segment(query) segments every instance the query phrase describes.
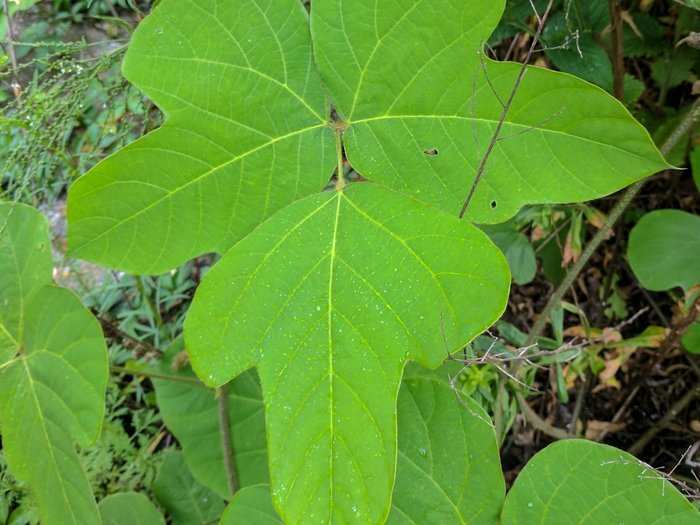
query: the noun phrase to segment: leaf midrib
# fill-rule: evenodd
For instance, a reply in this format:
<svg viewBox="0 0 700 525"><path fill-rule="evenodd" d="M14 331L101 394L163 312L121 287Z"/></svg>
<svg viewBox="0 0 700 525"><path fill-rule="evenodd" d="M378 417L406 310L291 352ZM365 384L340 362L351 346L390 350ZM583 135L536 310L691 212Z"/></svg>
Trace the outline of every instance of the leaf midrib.
<svg viewBox="0 0 700 525"><path fill-rule="evenodd" d="M321 122L325 122L325 119L314 109L309 105L307 101L287 84L280 81L254 68L246 66L242 66L226 62L195 57L174 57L160 56L143 53L138 53L138 56L153 59L174 61L177 62L191 62L207 64L246 71L248 71L259 76L264 79L275 84L282 88L293 96L315 117ZM147 89L155 89L151 87Z"/></svg>
<svg viewBox="0 0 700 525"><path fill-rule="evenodd" d="M13 343L15 347L19 348L19 342L15 338L9 331L5 325L1 320L0 323L0 333L4 334L9 338L11 343Z"/></svg>
<svg viewBox="0 0 700 525"><path fill-rule="evenodd" d="M336 261L336 249L340 212L340 207L344 194L342 191L338 191L332 240L329 258L328 304L327 314L328 330L328 354L329 376L329 430L330 440L329 463L329 478L331 482L329 486L329 519L333 516L334 495L333 490L335 484L334 475L335 442L334 427L335 404L334 393L334 383L335 379L334 364L332 317L333 310L332 297L334 272Z"/></svg>
<svg viewBox="0 0 700 525"><path fill-rule="evenodd" d="M39 417L39 424L46 442L46 447L58 478L62 496L68 510L69 510L72 521L75 525L79 525L66 491L60 471L55 457L51 439L49 438L48 431L45 424L45 416L37 395L33 377L27 363L27 359L20 359L26 374L27 380L33 401Z"/></svg>
<svg viewBox="0 0 700 525"><path fill-rule="evenodd" d="M434 479L432 475L423 469L410 458L406 453L399 449L398 454L417 470L423 474L424 474L425 478L429 480L433 486L437 488L439 493L441 493L449 503L458 518L459 518L462 525L466 525L466 523L463 519L462 514L448 494L446 493L444 488Z"/></svg>
<svg viewBox="0 0 700 525"><path fill-rule="evenodd" d="M281 136L257 146L218 165L212 167L200 175L169 191L145 207L130 215L120 220L94 237L74 248L75 253L96 242L110 233L117 228L133 220L137 217L147 212L178 193L197 183L218 171L242 159L276 143L301 134L320 128L326 127L325 122L297 130ZM77 224L81 220L74 220L73 225ZM85 219L90 219L93 217L88 217Z"/></svg>
<svg viewBox="0 0 700 525"><path fill-rule="evenodd" d="M544 134L558 135L593 144L597 146L616 150L643 160L657 162L659 159L651 159L634 152L625 149L615 144L606 143L582 136L569 133L563 131L546 128L535 125L529 125L506 121L504 127L518 128L520 131L525 130L537 131ZM418 119L457 120L461 120L469 122L481 122L496 125L500 122L496 119L491 119L458 115L422 114L416 115L384 115L364 118L347 123L350 130L354 124L368 124L372 122L382 121Z"/></svg>

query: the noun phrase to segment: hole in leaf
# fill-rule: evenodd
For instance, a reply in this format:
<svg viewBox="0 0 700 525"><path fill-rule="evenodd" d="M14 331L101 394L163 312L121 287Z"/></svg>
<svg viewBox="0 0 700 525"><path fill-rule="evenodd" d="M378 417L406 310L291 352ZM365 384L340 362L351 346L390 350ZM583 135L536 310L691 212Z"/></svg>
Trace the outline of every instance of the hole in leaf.
<svg viewBox="0 0 700 525"><path fill-rule="evenodd" d="M493 201L491 201L490 205L492 209L495 209L497 207L497 203L494 199Z"/></svg>
<svg viewBox="0 0 700 525"><path fill-rule="evenodd" d="M424 150L424 154L431 157L437 157L439 154L439 150L436 148L431 148Z"/></svg>

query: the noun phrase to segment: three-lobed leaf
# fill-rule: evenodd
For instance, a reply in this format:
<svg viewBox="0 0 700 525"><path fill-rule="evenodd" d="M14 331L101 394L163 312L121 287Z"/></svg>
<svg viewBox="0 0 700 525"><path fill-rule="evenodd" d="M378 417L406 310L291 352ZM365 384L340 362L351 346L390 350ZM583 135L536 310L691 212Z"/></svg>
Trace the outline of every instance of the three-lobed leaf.
<svg viewBox="0 0 700 525"><path fill-rule="evenodd" d="M324 523L342 520L379 523L386 519L396 469L396 398L404 364L409 358L433 368L493 323L505 308L509 283L507 262L485 234L474 226L370 182L304 199L277 213L227 253L200 284L186 321L185 341L195 372L212 386L222 384L255 365L259 370L265 402L272 490L276 505L287 523Z"/></svg>
<svg viewBox="0 0 700 525"><path fill-rule="evenodd" d="M700 216L677 210L658 210L645 214L630 232L628 250L628 259L633 272L645 288L655 291L664 291L679 286L686 291L700 283L700 265L697 258L700 253Z"/></svg>
<svg viewBox="0 0 700 525"><path fill-rule="evenodd" d="M107 379L107 353L99 324L70 291L52 285L52 260L47 222L38 211L20 204L0 202L0 426L2 430L3 446L11 471L30 486L35 495L42 523L46 525L80 525L99 522L99 514L90 486L75 450L75 445L88 446L99 434L104 412L104 397Z"/></svg>
<svg viewBox="0 0 700 525"><path fill-rule="evenodd" d="M364 177L411 194L456 214L465 198L520 68L517 64L494 62L480 56L481 48L503 12L505 1L479 0L475 2L314 1L311 11L311 37L306 13L299 0L239 0L221 5L213 0L164 0L136 31L125 60L124 74L165 110L166 124L103 162L72 187L69 196L69 243L75 255L138 273L160 273L206 251L223 252L277 210L300 197L322 190L334 166L333 129L344 130L343 140L351 165ZM572 76L530 67L513 105L467 217L479 222L502 222L527 203L576 201L600 197L667 166L649 136L620 103L600 89ZM345 122L330 122L330 101ZM327 100L319 77L323 78L331 97Z"/></svg>

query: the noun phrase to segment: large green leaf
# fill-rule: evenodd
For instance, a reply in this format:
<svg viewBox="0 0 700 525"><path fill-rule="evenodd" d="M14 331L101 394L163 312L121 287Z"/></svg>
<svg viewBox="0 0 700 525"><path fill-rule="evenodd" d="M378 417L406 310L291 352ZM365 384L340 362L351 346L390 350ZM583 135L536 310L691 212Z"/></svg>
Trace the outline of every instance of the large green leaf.
<svg viewBox="0 0 700 525"><path fill-rule="evenodd" d="M505 488L495 431L489 417L478 404L470 398L462 399L460 403L448 382L448 371L454 376L460 371L445 367L431 373L418 365L410 365L406 371L398 401L398 459L396 483L394 489L391 514L388 521L389 525L463 525L468 524L497 525L505 494Z"/></svg>
<svg viewBox="0 0 700 525"><path fill-rule="evenodd" d="M104 161L71 188L69 199L69 244L76 256L139 273L160 273L204 252L223 251L276 210L299 197L321 190L329 179L335 160L333 135L326 124L328 110L321 84L313 65L306 12L297 0L242 0L222 2L215 0L165 0L141 23L130 44L123 68L125 76L154 100L167 116L165 125Z"/></svg>
<svg viewBox="0 0 700 525"><path fill-rule="evenodd" d="M241 524L252 525L282 525L283 523L273 508L270 494L270 490L268 485L254 485L241 490L236 494L227 508L220 522L220 525L237 525Z"/></svg>
<svg viewBox="0 0 700 525"><path fill-rule="evenodd" d="M329 178L334 158L330 109L313 62L307 17L299 0L237 0L220 5L214 0L163 0L135 33L124 64L125 75L155 100L168 116L166 125L101 163L71 189L69 199L69 243L75 255L139 273L161 272L205 251L222 252L276 210L300 197L320 190ZM314 54L335 106L344 118L346 152L355 169L367 178L410 193L456 214L467 194L501 112L499 99L506 100L520 68L517 64L486 61L483 68L478 52L501 16L506 0L438 1L315 0L312 11ZM647 133L616 100L597 87L568 75L531 67L520 89L486 171L468 216L480 223L503 222L525 203L582 201L607 194L667 166Z"/></svg>
<svg viewBox="0 0 700 525"><path fill-rule="evenodd" d="M458 3L451 0L416 1L360 0L353 2L322 0L313 2L311 27L319 69L349 127L345 132L346 148L351 164L366 178L413 194L454 214L459 213L502 111L500 101L507 100L521 66L480 58L480 50L503 13L505 0L476 0ZM487 169L467 216L480 223L502 222L514 214L523 204L588 200L608 194L667 166L647 132L630 115L622 104L599 88L569 75L531 67L517 94Z"/></svg>
<svg viewBox="0 0 700 525"><path fill-rule="evenodd" d="M253 366L258 366L265 402L273 498L287 523L323 523L338 521L378 523L386 518L394 477L396 453L396 401L403 365L409 358L433 368L495 321L503 311L507 299L509 274L505 258L479 229L413 200L370 183L355 184L341 192L331 192L303 199L281 211L230 250L201 283L185 324L185 339L195 372L212 386L224 383Z"/></svg>
<svg viewBox="0 0 700 525"><path fill-rule="evenodd" d="M0 203L0 426L2 430L3 446L11 471L30 486L36 497L43 525L81 525L100 522L97 508L74 446L88 446L99 434L104 412L104 396L107 379L107 353L99 324L72 293L52 285L52 263L47 223L38 211L20 204Z"/></svg>
<svg viewBox="0 0 700 525"><path fill-rule="evenodd" d="M448 373L457 374L459 369L444 367L434 373L416 365L410 365L406 371L398 399L398 466L389 524L452 525L478 524L483 525L497 525L505 494L497 442L493 426L484 411L471 399L463 399L460 403L448 383ZM233 499L221 521L222 525L245 523L249 525L264 525L282 523L272 507L269 486L263 485L243 490Z"/></svg>
<svg viewBox="0 0 700 525"><path fill-rule="evenodd" d="M650 468L626 452L612 447L582 440L567 440L553 444L537 454L521 472L506 499L502 517L502 525L532 524L551 525L571 524L584 525L619 524L650 525L697 525L700 521L700 514L690 502L671 485Z"/></svg>
<svg viewBox="0 0 700 525"><path fill-rule="evenodd" d="M165 521L163 517L147 497L142 494L131 492L126 492L108 496L100 502L99 508L103 525L165 525Z"/></svg>
<svg viewBox="0 0 700 525"><path fill-rule="evenodd" d="M181 452L177 451L171 451L166 454L152 488L159 503L169 514L173 525L199 525L213 523L223 512L225 505L223 500L212 491L195 480L187 465Z"/></svg>
<svg viewBox="0 0 700 525"><path fill-rule="evenodd" d="M200 384L168 380L154 380L158 404L163 420L182 446L185 460L196 480L213 490L223 498L228 498L229 492L225 472L215 391ZM242 486L268 482L264 414L260 385L255 373L250 371L236 377L229 389L229 405L231 432L239 480ZM183 349L182 339L178 339L166 351L162 365L163 373L183 378L196 379L188 364L181 363L177 369L172 364L179 362L177 357Z"/></svg>
<svg viewBox="0 0 700 525"><path fill-rule="evenodd" d="M630 266L642 285L649 290L664 291L679 286L686 290L700 283L700 265L697 258L700 253L700 217L680 210L656 210L643 216L630 233L628 249L628 255Z"/></svg>

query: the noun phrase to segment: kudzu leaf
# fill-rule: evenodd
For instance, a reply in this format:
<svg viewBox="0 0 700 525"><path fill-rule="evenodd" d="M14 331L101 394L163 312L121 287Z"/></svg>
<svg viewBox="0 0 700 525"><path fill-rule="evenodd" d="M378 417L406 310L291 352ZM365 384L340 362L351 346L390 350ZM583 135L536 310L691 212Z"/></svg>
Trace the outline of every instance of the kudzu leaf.
<svg viewBox="0 0 700 525"><path fill-rule="evenodd" d="M154 100L168 116L165 125L101 163L71 188L69 198L69 245L74 255L139 273L160 273L194 256L211 251L223 252L276 210L298 198L323 188L335 160L331 127L345 128L345 147L352 166L365 177L412 194L456 214L464 201L501 113L500 99L507 99L519 70L518 64L496 63L478 54L503 12L505 0L414 2L342 2L319 0L313 3L311 24L316 62L344 123L329 123L330 108L314 65L306 15L299 0L235 0L219 6L214 0L163 0L135 33L124 63L124 75ZM667 166L648 134L618 102L600 89L569 75L530 67L512 107L468 216L477 222L494 223L509 219L523 204L585 200L608 194Z"/></svg>
<svg viewBox="0 0 700 525"><path fill-rule="evenodd" d="M665 291L680 285L685 291L700 283L700 265L697 258L700 253L700 217L680 210L656 210L644 215L630 233L628 248L628 257L631 268L643 287L655 291Z"/></svg>
<svg viewBox="0 0 700 525"><path fill-rule="evenodd" d="M165 521L163 517L147 497L142 494L133 492L127 492L110 495L101 501L99 507L103 525L165 525Z"/></svg>
<svg viewBox="0 0 700 525"><path fill-rule="evenodd" d="M505 0L477 0L466 2L367 1L349 2L321 0L313 2L311 26L319 70L348 126L345 135L346 152L353 167L366 178L412 194L453 214L459 213L502 112L500 101L508 100L520 68L519 64L495 62L480 55L481 48L503 13ZM601 197L668 166L648 135L619 102L599 88L567 74L530 67L503 126L502 139L496 145L466 216L479 223L498 223L506 220L525 204L581 201Z"/></svg>
<svg viewBox="0 0 700 525"><path fill-rule="evenodd" d="M460 525L472 523L483 525L497 525L505 494L505 485L501 469L498 445L493 425L484 410L471 398L463 398L460 403L447 381L449 372L454 377L460 372L460 367L444 367L436 371L429 371L417 365L410 365L406 371L398 400L398 464L389 525Z"/></svg>
<svg viewBox="0 0 700 525"><path fill-rule="evenodd" d="M275 211L299 197L320 191L329 179L336 159L332 132L325 122L329 112L319 78L314 68L306 12L298 0L162 0L133 35L123 66L123 73L166 113L165 125L105 160L71 187L69 198L69 242L73 255L139 273L160 273L204 252L223 251Z"/></svg>
<svg viewBox="0 0 700 525"><path fill-rule="evenodd" d="M697 525L700 521L700 513L683 495L657 473L626 452L609 446L582 440L567 440L554 443L533 457L521 472L507 496L502 517L502 525L532 524L555 525L574 523L581 525L616 524L655 525Z"/></svg>
<svg viewBox="0 0 700 525"><path fill-rule="evenodd" d="M35 495L42 524L47 525L81 525L99 522L98 510L88 481L75 450L75 445L89 446L99 434L104 413L104 400L107 378L107 353L100 326L75 295L52 284L52 260L47 222L39 212L27 206L5 202L0 204L0 424L4 449L11 472L19 479L27 483Z"/></svg>
<svg viewBox="0 0 700 525"><path fill-rule="evenodd" d="M500 16L506 1L438 2L342 2L314 0L311 19L317 75L312 61L308 21L299 0L162 1L136 32L125 63L125 73L168 114L165 126L103 162L72 188L69 199L70 245L76 255L136 272L160 272L201 253L231 249L203 282L186 323L187 347L198 375L210 385L219 385L257 365L265 397L273 498L288 523L339 520L379 522L386 518L396 465L395 403L404 361L411 359L433 367L492 323L501 313L507 297L508 270L502 257L482 233L455 219L501 111L484 71L502 100L509 95L520 66L482 61L478 53ZM529 202L565 202L602 196L667 165L645 131L620 104L599 89L567 75L531 67L516 98L468 216L485 223L503 221ZM326 185L333 160L331 135L334 129L354 169L363 176L448 210L449 216L372 184L304 198ZM324 96L319 77L325 78L329 101ZM345 121L328 122L332 112Z"/></svg>
<svg viewBox="0 0 700 525"><path fill-rule="evenodd" d="M169 514L173 525L198 525L212 523L222 514L225 506L224 501L216 494L208 488L198 482L193 476L184 460L183 453L179 451L171 451L166 454L157 476L153 484L153 491L159 503Z"/></svg>
<svg viewBox="0 0 700 525"><path fill-rule="evenodd" d="M396 448L396 398L404 363L411 359L433 368L493 323L503 311L508 296L509 274L505 259L484 233L471 225L404 196L367 182L300 200L276 214L228 252L206 276L196 294L185 325L185 341L195 372L210 385L220 385L256 365L261 379L265 406L272 487L275 503L286 523L325 523L335 521L378 523L386 518L394 479Z"/></svg>
<svg viewBox="0 0 700 525"><path fill-rule="evenodd" d="M398 462L397 477L388 524L457 525L476 523L483 525L497 525L505 495L505 490L495 432L487 415L473 400L466 398L459 402L447 381L448 373L457 374L460 368L443 367L437 371L429 371L417 365L410 365L406 371L398 397ZM245 523L249 525L264 525L282 523L271 505L271 496L267 485L245 488L235 496L221 521L222 525Z"/></svg>
<svg viewBox="0 0 700 525"><path fill-rule="evenodd" d="M223 498L227 498L229 494L222 450L217 403L214 390L193 382L154 379L158 405L165 424L181 444L185 460L196 480L214 491ZM248 371L237 377L229 387L229 407L231 431L238 477L242 486L268 482L264 415L262 397L259 382L254 371ZM184 349L183 342L180 337L167 349L163 359L161 372L168 375L197 380L187 363L174 366Z"/></svg>
<svg viewBox="0 0 700 525"><path fill-rule="evenodd" d="M237 525L241 524L252 525L283 525L273 506L268 485L255 485L244 488L236 493L221 519L220 525Z"/></svg>

